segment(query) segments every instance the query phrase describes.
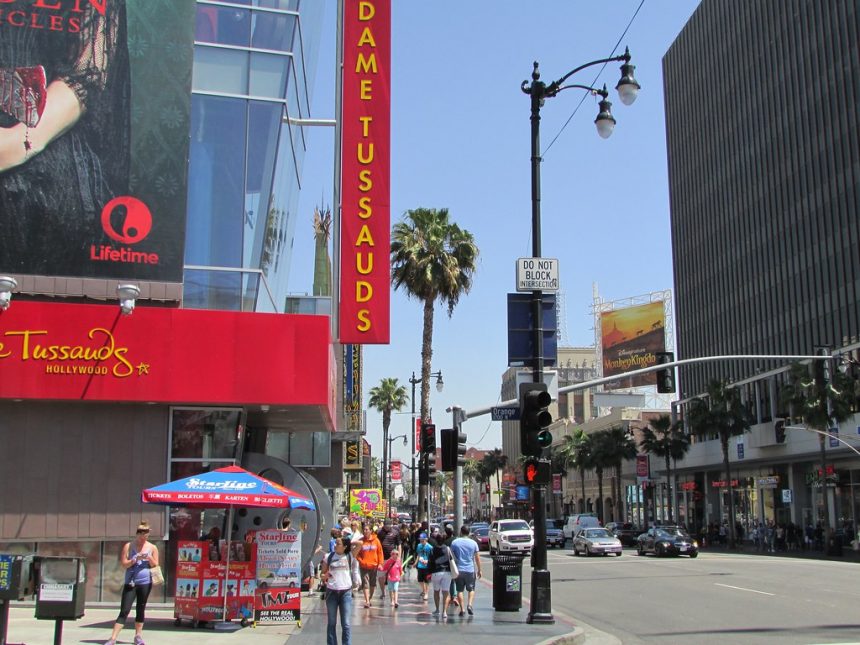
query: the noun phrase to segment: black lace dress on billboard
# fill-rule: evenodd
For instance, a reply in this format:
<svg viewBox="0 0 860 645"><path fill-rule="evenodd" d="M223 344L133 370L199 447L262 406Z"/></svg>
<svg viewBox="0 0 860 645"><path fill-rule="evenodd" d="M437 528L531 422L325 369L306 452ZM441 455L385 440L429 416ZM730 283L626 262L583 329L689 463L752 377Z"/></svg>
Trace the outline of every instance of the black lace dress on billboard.
<svg viewBox="0 0 860 645"><path fill-rule="evenodd" d="M115 196L128 194L129 168L130 77L127 41L125 0L107 0L104 16L91 2L60 1L58 9L35 9L32 0L0 4L3 14L0 27L0 128L12 128L34 114L14 101L27 93L21 91L21 79L41 75L43 87L60 80L74 92L81 107L81 117L65 132L47 144L41 152L29 154L22 164L0 172L0 274L88 275L90 246L106 240L100 223L102 207Z"/></svg>

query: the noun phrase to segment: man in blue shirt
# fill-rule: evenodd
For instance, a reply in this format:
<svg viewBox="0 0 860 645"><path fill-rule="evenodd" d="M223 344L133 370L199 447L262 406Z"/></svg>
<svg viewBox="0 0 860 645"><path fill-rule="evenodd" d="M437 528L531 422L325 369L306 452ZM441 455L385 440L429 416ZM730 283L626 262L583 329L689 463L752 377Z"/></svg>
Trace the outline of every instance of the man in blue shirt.
<svg viewBox="0 0 860 645"><path fill-rule="evenodd" d="M469 537L469 528L463 524L460 529L460 536L453 541L450 546L459 574L455 581L456 590L460 608L460 616L464 615L464 606L471 616L472 615L476 578L482 578L481 562L479 556L479 549L477 543ZM468 604L464 603L464 588L468 593Z"/></svg>

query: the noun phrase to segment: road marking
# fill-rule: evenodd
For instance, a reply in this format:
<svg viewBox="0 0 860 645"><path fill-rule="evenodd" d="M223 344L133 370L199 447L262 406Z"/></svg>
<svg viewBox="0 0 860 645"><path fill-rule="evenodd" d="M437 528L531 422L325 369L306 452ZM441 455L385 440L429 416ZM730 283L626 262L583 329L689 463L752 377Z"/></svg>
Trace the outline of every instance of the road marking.
<svg viewBox="0 0 860 645"><path fill-rule="evenodd" d="M717 586L733 589L751 592L754 593L771 596L775 596L775 594L767 592L751 589L735 586L718 583L713 583Z"/></svg>

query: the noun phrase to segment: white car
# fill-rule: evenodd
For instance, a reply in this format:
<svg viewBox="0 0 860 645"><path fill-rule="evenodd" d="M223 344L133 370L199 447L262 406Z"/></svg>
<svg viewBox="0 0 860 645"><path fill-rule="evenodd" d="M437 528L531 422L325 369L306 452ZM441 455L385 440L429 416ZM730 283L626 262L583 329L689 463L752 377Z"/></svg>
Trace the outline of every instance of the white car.
<svg viewBox="0 0 860 645"><path fill-rule="evenodd" d="M619 557L622 555L622 546L620 540L603 527L580 529L573 538L573 549L576 556L583 552L586 556L597 555L606 555L613 553Z"/></svg>
<svg viewBox="0 0 860 645"><path fill-rule="evenodd" d="M524 520L508 519L495 521L490 525L489 534L489 551L490 555L506 553L517 553L528 554L532 551L534 544L533 532Z"/></svg>
<svg viewBox="0 0 860 645"><path fill-rule="evenodd" d="M595 513L586 513L584 514L577 514L569 516L563 527L563 535L565 540L572 540L576 533L581 529L586 528L599 527L600 523Z"/></svg>

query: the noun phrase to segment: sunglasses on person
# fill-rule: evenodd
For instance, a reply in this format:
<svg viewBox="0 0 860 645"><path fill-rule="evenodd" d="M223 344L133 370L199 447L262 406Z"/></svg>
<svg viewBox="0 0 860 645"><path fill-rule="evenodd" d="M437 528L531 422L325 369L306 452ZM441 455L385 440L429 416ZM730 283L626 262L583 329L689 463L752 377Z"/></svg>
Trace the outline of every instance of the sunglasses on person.
<svg viewBox="0 0 860 645"><path fill-rule="evenodd" d="M136 532L137 535L148 534L150 533L150 530L140 529L139 528Z"/></svg>

